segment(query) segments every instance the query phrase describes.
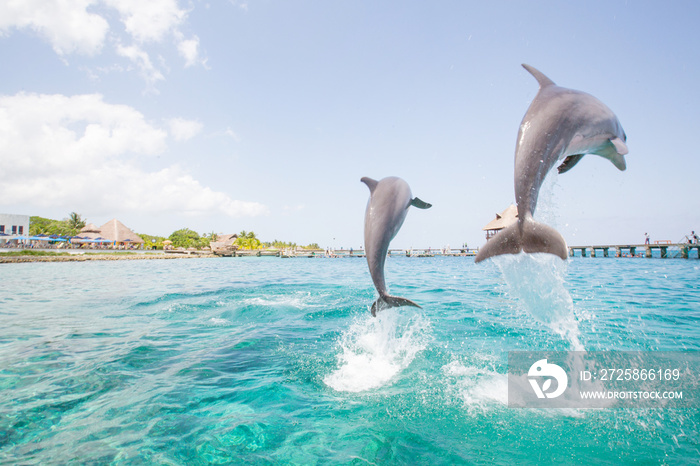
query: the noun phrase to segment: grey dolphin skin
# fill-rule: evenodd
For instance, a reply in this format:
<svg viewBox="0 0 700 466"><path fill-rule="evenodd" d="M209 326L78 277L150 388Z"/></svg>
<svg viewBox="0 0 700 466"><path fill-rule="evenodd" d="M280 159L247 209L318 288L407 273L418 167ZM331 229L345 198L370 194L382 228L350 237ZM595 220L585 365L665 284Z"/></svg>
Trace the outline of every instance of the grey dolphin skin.
<svg viewBox="0 0 700 466"><path fill-rule="evenodd" d="M559 174L568 171L586 154L596 154L608 159L620 170L626 170L624 155L628 153L625 133L615 114L605 105L593 96L582 92L557 86L550 79L533 67L523 64L524 68L538 80L540 88L522 120L518 134L515 155L515 193L518 212L518 222L500 231L478 251L475 262L479 262L496 255L540 252L555 254L564 260L568 257L565 239L553 228L533 220L540 188L547 174L559 160L565 159L558 168Z"/></svg>
<svg viewBox="0 0 700 466"><path fill-rule="evenodd" d="M396 177L387 177L378 181L364 176L361 181L367 185L370 190L370 198L367 205L365 216L364 236L366 256L371 276L379 297L372 305L371 309L372 315L376 317L376 312L387 308L403 306L421 307L409 299L388 295L384 274L384 267L390 242L396 236L404 221L410 205L423 209L431 208L431 205L417 198L412 198L412 194L408 184L403 179Z"/></svg>

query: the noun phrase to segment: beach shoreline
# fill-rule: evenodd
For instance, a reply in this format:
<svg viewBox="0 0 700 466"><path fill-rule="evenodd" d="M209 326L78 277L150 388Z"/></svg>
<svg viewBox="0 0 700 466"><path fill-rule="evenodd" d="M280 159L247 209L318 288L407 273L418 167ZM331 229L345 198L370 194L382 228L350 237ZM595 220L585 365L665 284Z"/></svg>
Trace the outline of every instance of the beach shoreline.
<svg viewBox="0 0 700 466"><path fill-rule="evenodd" d="M97 261L134 260L157 260L180 259L205 258L213 258L218 256L211 254L181 254L135 253L131 254L107 253L77 253L79 254L59 255L43 255L11 256L0 256L0 264L15 263L44 262L74 262Z"/></svg>

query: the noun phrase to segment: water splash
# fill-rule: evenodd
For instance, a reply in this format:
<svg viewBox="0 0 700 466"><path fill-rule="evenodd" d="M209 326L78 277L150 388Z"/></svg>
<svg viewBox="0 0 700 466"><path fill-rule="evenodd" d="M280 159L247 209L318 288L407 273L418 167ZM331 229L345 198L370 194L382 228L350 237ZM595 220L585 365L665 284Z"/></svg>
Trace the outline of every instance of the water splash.
<svg viewBox="0 0 700 466"><path fill-rule="evenodd" d="M428 340L429 321L419 313L406 314L406 308L384 310L375 318L368 315L357 319L340 337L339 346L340 352L337 356L337 369L325 377L324 382L330 387L338 391L361 392L381 387L393 380L400 372L408 367L418 353L425 348Z"/></svg>
<svg viewBox="0 0 700 466"><path fill-rule="evenodd" d="M553 255L547 254L529 254L521 253L516 255L502 255L494 258L494 262L500 270L506 282L511 293L531 316L548 327L553 331L569 341L573 350L580 351L584 350L579 338L580 332L574 312L573 301L568 291L564 286L564 278L568 263Z"/></svg>
<svg viewBox="0 0 700 466"><path fill-rule="evenodd" d="M506 374L499 373L491 368L478 367L464 364L456 359L440 368L448 384L450 397L456 399L461 400L469 411L486 411L494 407L502 407L508 405L508 380Z"/></svg>

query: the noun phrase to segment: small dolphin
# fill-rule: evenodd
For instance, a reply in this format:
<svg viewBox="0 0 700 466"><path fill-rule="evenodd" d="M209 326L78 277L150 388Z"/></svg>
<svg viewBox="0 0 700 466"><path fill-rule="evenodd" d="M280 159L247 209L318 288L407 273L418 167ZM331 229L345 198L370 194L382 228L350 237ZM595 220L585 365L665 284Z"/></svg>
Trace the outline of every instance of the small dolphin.
<svg viewBox="0 0 700 466"><path fill-rule="evenodd" d="M540 88L521 122L515 152L515 193L518 211L518 222L502 230L482 247L476 257L476 263L496 255L505 254L518 254L521 250L529 253L542 252L554 254L565 260L567 256L567 247L564 239L554 228L534 221L532 217L537 203L539 191L548 172L562 157L564 161L558 168L559 174L568 171L586 154L596 154L608 159L620 170L626 170L624 155L628 153L625 133L615 114L605 105L594 97L583 92L560 87L543 74L531 66L523 64L524 68L537 79Z"/></svg>
<svg viewBox="0 0 700 466"><path fill-rule="evenodd" d="M421 307L409 299L388 295L384 274L384 266L390 242L396 236L404 221L410 205L423 209L431 208L431 205L417 198L412 198L412 194L408 185L403 179L396 177L386 177L379 181L364 176L361 181L367 185L370 190L370 198L366 207L364 236L366 256L371 276L379 297L372 305L371 312L374 317L377 311L392 307L407 306Z"/></svg>

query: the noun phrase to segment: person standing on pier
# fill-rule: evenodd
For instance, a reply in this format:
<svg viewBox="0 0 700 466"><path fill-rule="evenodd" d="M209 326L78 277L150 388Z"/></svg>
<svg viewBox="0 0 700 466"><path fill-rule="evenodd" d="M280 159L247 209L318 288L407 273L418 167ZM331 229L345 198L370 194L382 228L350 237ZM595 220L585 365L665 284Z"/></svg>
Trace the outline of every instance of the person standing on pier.
<svg viewBox="0 0 700 466"><path fill-rule="evenodd" d="M650 238L648 234L649 233L645 233L645 243L646 245L650 244Z"/></svg>

